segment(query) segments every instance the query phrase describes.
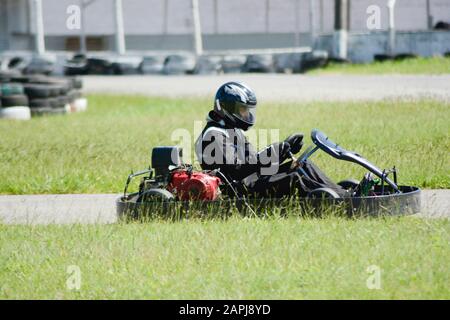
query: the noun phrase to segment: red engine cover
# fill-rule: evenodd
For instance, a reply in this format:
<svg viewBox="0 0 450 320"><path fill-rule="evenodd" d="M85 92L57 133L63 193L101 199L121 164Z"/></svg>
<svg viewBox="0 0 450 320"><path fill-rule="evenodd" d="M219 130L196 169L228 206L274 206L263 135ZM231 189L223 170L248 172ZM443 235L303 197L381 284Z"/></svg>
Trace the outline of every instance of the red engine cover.
<svg viewBox="0 0 450 320"><path fill-rule="evenodd" d="M171 179L167 189L174 194L181 200L215 200L218 196L220 192L219 185L221 181L219 178L202 172L193 172L189 175L186 170L179 170L172 172Z"/></svg>

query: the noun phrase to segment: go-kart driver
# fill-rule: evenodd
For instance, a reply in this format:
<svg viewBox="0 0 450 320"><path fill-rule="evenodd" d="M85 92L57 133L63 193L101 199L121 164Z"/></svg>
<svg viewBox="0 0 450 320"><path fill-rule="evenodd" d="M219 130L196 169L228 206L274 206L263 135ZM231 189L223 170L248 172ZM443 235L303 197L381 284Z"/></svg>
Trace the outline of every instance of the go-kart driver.
<svg viewBox="0 0 450 320"><path fill-rule="evenodd" d="M220 87L216 93L213 110L208 113L206 125L196 142L196 155L203 170L210 170L219 169L241 194L259 197L273 197L277 198L297 194L302 197L307 196L310 191L319 188L330 188L342 197L348 196L346 190L333 182L316 166L308 160L302 168L308 176L291 169L292 162L291 155L299 152L303 145L303 134L297 133L290 136L283 141L270 145L259 152L256 152L243 133L255 124L257 100L255 94L246 84L239 82L227 82Z"/></svg>

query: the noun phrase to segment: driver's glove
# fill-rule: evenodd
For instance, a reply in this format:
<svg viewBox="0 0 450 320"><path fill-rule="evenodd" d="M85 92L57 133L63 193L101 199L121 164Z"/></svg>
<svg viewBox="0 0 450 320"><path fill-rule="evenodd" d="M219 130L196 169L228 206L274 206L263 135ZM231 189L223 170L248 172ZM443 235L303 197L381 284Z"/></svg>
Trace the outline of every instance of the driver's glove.
<svg viewBox="0 0 450 320"><path fill-rule="evenodd" d="M303 145L303 139L304 135L301 133L294 133L283 141L289 143L290 147L290 151L294 154L298 153L301 149Z"/></svg>
<svg viewBox="0 0 450 320"><path fill-rule="evenodd" d="M280 164L288 158L290 157L290 153L291 149L290 144L284 141L282 142L277 142L270 145L258 153L258 159L259 163L263 166L268 166L276 164Z"/></svg>
<svg viewBox="0 0 450 320"><path fill-rule="evenodd" d="M289 142L284 141L279 143L279 151L280 163L289 158L292 151L292 148Z"/></svg>

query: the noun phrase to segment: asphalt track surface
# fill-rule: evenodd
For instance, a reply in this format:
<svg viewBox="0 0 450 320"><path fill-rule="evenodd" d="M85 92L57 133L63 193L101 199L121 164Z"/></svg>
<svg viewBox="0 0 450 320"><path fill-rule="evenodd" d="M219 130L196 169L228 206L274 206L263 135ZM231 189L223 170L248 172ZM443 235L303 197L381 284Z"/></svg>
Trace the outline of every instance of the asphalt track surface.
<svg viewBox="0 0 450 320"><path fill-rule="evenodd" d="M242 81L248 84L256 93L259 103L263 104L266 101L329 101L376 100L397 98L408 99L429 98L450 101L450 75L330 75L312 76L295 74L291 75L279 74L224 74L213 76L194 75L174 76L90 76L84 77L85 93L94 93L135 94L154 96L179 97L185 96L202 97L213 97L218 87L226 81Z"/></svg>
<svg viewBox="0 0 450 320"><path fill-rule="evenodd" d="M178 97L188 96L193 97L212 97L218 87L226 81L235 80L246 82L255 90L260 103L267 101L351 101L393 99L410 99L429 98L450 101L450 75L429 76L425 75L367 75L328 75L316 76L269 74L228 74L215 76L91 76L84 77L84 93L139 94L153 96ZM117 221L115 204L118 194L72 194L70 195L8 195L0 196L0 223L11 224L38 224L105 223L113 223ZM422 211L417 217L450 218L450 190L422 190Z"/></svg>
<svg viewBox="0 0 450 320"><path fill-rule="evenodd" d="M84 224L100 223L104 224L111 223L115 223L118 219L116 212L115 201L121 195L117 194L66 194L64 195L22 195L0 196L0 223L9 224L71 224L75 223ZM447 190L422 190L422 212L414 216L420 217L435 218L450 218L450 200Z"/></svg>

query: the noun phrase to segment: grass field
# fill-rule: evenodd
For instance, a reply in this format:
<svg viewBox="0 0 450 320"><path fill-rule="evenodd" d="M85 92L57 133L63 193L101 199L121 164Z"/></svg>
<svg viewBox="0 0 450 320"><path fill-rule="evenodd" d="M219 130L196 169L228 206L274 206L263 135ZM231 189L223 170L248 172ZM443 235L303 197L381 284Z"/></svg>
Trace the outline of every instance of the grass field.
<svg viewBox="0 0 450 320"><path fill-rule="evenodd" d="M377 299L450 298L449 277L450 253L450 221L420 219L411 217L367 219L346 219L331 215L324 218L280 218L276 216L266 219L248 219L234 216L227 220L153 221L149 223L121 222L113 225L17 226L0 225L0 299L76 299L83 298L194 299L235 298L259 299L348 298ZM29 122L0 121L0 194L120 192L129 169L142 169L149 165L151 147L160 144L171 144L171 133L177 128L193 132L193 120L203 120L210 104L208 99L173 99L94 95L89 97L90 107L87 113L34 119ZM400 182L430 188L449 188L449 104L431 100L417 101L391 101L359 103L260 104L257 128L281 128L280 139L295 131L309 132L313 128L320 128L344 146L358 151L381 166L398 166ZM339 162L320 153L313 159L334 178L361 177L364 172L353 165ZM366 283L375 284L379 278L380 289L369 289ZM77 278L81 287L77 291Z"/></svg>
<svg viewBox="0 0 450 320"><path fill-rule="evenodd" d="M30 298L63 299L102 299L106 298L167 299L369 299L450 299L450 250L450 220L428 220L410 217L354 220L330 217L323 219L246 219L232 218L227 221L188 221L173 223L163 222L81 226L0 226L0 265L0 299Z"/></svg>
<svg viewBox="0 0 450 320"><path fill-rule="evenodd" d="M376 62L364 64L340 64L332 63L324 68L311 71L310 74L450 74L450 57L434 57L430 58L418 57L419 58L407 59L400 61L394 61Z"/></svg>
<svg viewBox="0 0 450 320"><path fill-rule="evenodd" d="M28 122L0 121L0 194L75 193L116 193L122 191L125 178L131 169L137 170L146 168L150 163L150 149L157 145L172 145L178 143L171 140L171 134L177 129L188 130L194 143L194 121L203 121L211 103L210 99L172 99L135 96L93 95L89 97L90 107L86 113L32 119ZM256 129L280 129L279 139L283 139L293 132L304 132L306 136L306 145L310 144L309 133L312 128L319 128L328 134L331 138L345 147L356 151L383 168L397 166L401 183L415 185L425 188L450 188L449 163L450 138L448 126L450 117L450 104L438 101L422 100L418 101L347 102L282 104L260 103ZM352 177L360 179L365 171L352 164L336 160L322 153L315 154L312 159L332 177L338 179ZM270 135L267 142L259 141L262 146L270 142Z"/></svg>

